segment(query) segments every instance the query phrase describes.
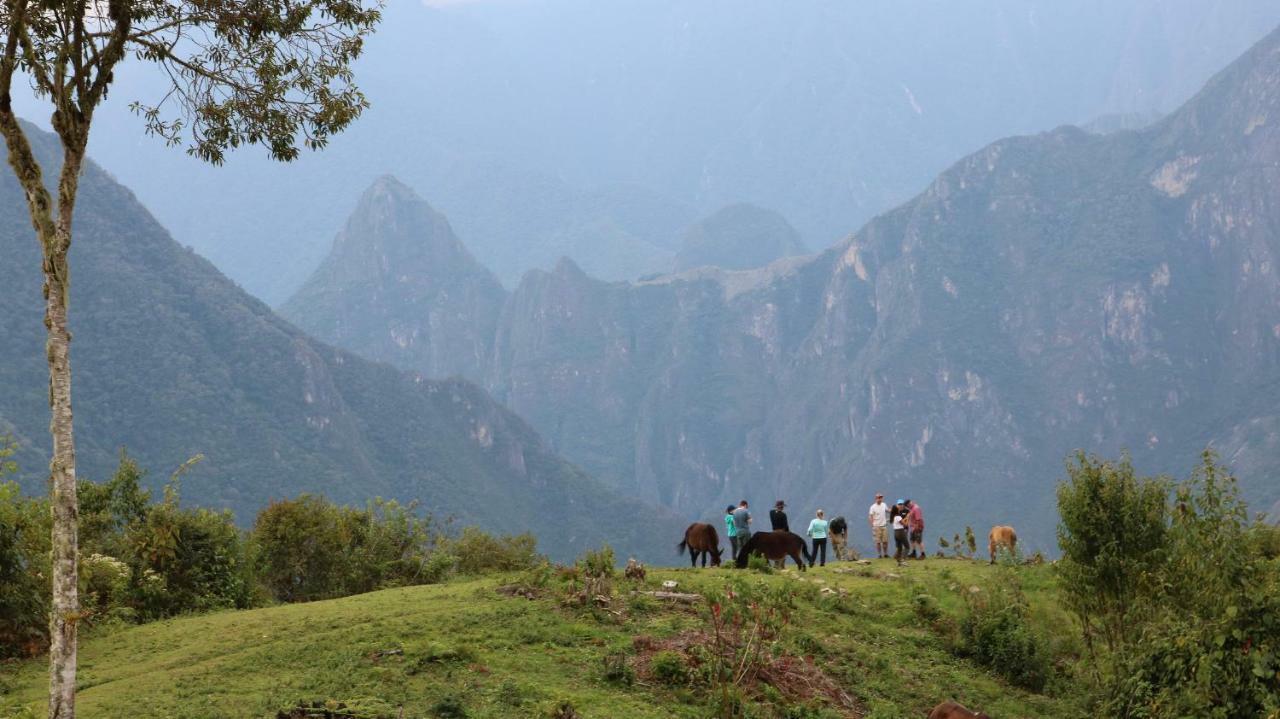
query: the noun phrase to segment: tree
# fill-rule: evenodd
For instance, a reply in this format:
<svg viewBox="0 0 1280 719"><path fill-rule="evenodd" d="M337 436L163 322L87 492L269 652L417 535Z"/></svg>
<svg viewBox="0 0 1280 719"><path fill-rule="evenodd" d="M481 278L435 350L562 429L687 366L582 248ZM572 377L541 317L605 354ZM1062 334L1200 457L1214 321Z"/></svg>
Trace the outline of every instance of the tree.
<svg viewBox="0 0 1280 719"><path fill-rule="evenodd" d="M152 103L133 102L148 131L173 144L186 144L190 154L220 164L226 151L247 144L262 144L276 160L293 160L303 148L317 149L357 118L368 103L353 82L351 67L380 17L380 5L366 7L363 0L3 0L0 14L0 131L7 146L9 163L24 192L36 238L41 248L53 451L50 465L53 548L49 717L74 717L77 600L77 511L68 315L69 273L68 256L78 184L95 111L105 99L120 64L129 60L151 66L168 78L167 91ZM49 101L52 128L61 145L55 202L24 127L11 108L14 77L26 77L39 98Z"/></svg>

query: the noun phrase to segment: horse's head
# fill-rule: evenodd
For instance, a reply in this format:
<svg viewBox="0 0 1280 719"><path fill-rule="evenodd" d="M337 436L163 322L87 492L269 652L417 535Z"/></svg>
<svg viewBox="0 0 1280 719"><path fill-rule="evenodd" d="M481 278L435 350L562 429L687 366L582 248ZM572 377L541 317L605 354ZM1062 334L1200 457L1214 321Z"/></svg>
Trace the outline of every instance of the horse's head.
<svg viewBox="0 0 1280 719"><path fill-rule="evenodd" d="M712 566L718 567L721 563L721 558L723 550L718 547L710 552L712 556L711 561Z"/></svg>

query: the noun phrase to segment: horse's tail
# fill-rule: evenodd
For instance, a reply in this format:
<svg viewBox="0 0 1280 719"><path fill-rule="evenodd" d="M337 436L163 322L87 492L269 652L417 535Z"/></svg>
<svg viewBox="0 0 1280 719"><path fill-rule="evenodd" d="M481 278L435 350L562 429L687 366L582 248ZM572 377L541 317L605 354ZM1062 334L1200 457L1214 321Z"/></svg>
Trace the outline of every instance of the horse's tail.
<svg viewBox="0 0 1280 719"><path fill-rule="evenodd" d="M805 560L811 568L815 563L815 558L810 553L808 543L801 536L792 534L799 540L801 551Z"/></svg>
<svg viewBox="0 0 1280 719"><path fill-rule="evenodd" d="M687 538L681 541L677 546L678 555L679 554L683 555L685 553L687 546Z"/></svg>

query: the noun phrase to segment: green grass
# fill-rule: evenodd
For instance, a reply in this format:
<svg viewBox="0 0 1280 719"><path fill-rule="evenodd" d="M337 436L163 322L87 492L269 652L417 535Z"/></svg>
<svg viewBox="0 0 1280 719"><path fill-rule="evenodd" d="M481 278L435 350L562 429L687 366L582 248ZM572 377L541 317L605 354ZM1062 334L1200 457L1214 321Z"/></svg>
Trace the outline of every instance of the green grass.
<svg viewBox="0 0 1280 719"><path fill-rule="evenodd" d="M642 677L630 685L605 678L605 656L621 652L634 655L633 636L646 635L660 639L704 624L701 608L621 599L622 616L563 607L555 583L537 600L499 595L494 588L516 577L511 575L439 585L388 590L338 600L190 617L113 631L91 631L82 643L79 706L81 717L266 717L304 701L338 700L409 717L450 716L447 699L457 699L469 717L547 716L552 703L568 699L582 717L707 717L705 693L685 687L670 688ZM812 658L875 718L923 717L933 704L950 697L999 717L1084 717L1072 683L1064 679L1046 697L1010 687L995 675L950 653L942 639L913 610L913 596L929 593L945 616L959 616L963 593L993 572L985 564L931 559L899 570L886 560L871 565L836 564L800 575L793 571L769 575L731 569L650 571L648 585L674 578L682 591L712 590L732 576L792 589L796 610L783 635L786 651ZM1069 618L1058 605L1050 567L1018 568L1037 623L1065 657L1077 651ZM37 659L0 668L0 716L43 715L44 663ZM759 717L776 717L777 707L764 707ZM844 596L821 593L823 587L846 590ZM619 579L620 595L636 587ZM402 650L376 659L376 651Z"/></svg>

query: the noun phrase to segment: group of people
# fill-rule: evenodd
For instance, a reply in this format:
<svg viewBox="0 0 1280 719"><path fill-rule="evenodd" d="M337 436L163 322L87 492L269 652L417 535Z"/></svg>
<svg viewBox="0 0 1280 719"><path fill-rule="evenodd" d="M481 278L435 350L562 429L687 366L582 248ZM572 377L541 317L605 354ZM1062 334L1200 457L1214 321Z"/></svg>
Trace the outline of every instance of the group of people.
<svg viewBox="0 0 1280 719"><path fill-rule="evenodd" d="M895 547L894 557L900 567L907 559L924 560L926 555L924 544L924 518L920 505L909 499L898 499L892 506L885 504L883 493L876 493L875 500L868 510L868 523L871 528L878 558L889 558L888 531L892 528Z"/></svg>
<svg viewBox="0 0 1280 719"><path fill-rule="evenodd" d="M894 558L900 566L910 559L923 560L925 556L923 512L919 504L907 499L899 499L892 505L885 504L883 493L877 493L868 513L868 521L877 553L877 558L889 558L889 531L892 527L895 546ZM828 540L830 540L836 561L854 557L848 548L848 523L842 515L828 522L823 509L817 509L805 532L812 544L813 562L825 567ZM724 522L735 558L750 538L753 530L753 519L747 500L741 500L739 504L726 506ZM784 501L779 499L769 514L771 531L791 531Z"/></svg>

